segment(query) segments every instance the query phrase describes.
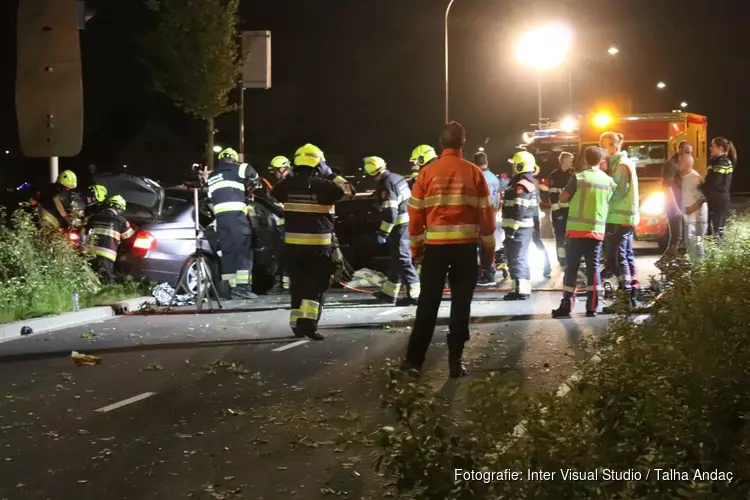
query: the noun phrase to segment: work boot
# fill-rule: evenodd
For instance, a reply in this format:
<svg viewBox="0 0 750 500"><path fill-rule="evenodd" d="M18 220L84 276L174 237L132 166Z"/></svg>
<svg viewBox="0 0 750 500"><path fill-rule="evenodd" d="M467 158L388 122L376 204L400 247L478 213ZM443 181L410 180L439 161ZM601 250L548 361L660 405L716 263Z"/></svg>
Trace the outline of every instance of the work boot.
<svg viewBox="0 0 750 500"><path fill-rule="evenodd" d="M397 299L396 304L397 306L401 306L405 307L410 306L414 306L418 305L418 298L415 298L407 296L408 297L404 297Z"/></svg>
<svg viewBox="0 0 750 500"><path fill-rule="evenodd" d="M449 349L449 378L459 378L467 375L467 371L465 367L462 362L463 345L452 350Z"/></svg>
<svg viewBox="0 0 750 500"><path fill-rule="evenodd" d="M232 298L237 299L246 300L250 300L255 299L259 296L252 292L250 285L240 285L232 290Z"/></svg>
<svg viewBox="0 0 750 500"><path fill-rule="evenodd" d="M587 311L586 313L586 317L596 317L597 315L596 311Z"/></svg>
<svg viewBox="0 0 750 500"><path fill-rule="evenodd" d="M385 294L381 289L373 293L373 297L377 300L381 302L393 305L396 305L398 299Z"/></svg>
<svg viewBox="0 0 750 500"><path fill-rule="evenodd" d="M563 298L561 301L560 306L556 309L552 310L551 315L552 313L552 318L567 318L571 316L571 299Z"/></svg>
<svg viewBox="0 0 750 500"><path fill-rule="evenodd" d="M297 330L296 327L292 327L292 332L293 330L294 337L298 338L302 338L306 335L302 333Z"/></svg>
<svg viewBox="0 0 750 500"><path fill-rule="evenodd" d="M411 377L417 378L421 376L421 369L406 359L403 359L400 368L401 370Z"/></svg>
<svg viewBox="0 0 750 500"><path fill-rule="evenodd" d="M523 294L515 291L514 291L507 293L503 298L503 300L507 301L511 301L526 300L531 296L527 294Z"/></svg>
<svg viewBox="0 0 750 500"><path fill-rule="evenodd" d="M318 332L316 331L312 331L314 332L308 332L303 335L305 336L312 340L318 341L322 341L325 337Z"/></svg>

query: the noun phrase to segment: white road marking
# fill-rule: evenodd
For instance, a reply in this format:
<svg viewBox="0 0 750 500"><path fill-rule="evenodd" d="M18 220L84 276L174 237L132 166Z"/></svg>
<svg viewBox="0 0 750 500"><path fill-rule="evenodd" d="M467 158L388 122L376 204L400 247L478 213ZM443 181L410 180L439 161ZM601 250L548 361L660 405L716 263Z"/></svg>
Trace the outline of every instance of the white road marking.
<svg viewBox="0 0 750 500"><path fill-rule="evenodd" d="M155 392L146 392L121 401L101 408L94 411L100 413L105 413L119 408L142 400L152 396L156 394Z"/></svg>
<svg viewBox="0 0 750 500"><path fill-rule="evenodd" d="M401 309L400 307L393 307L378 313L377 312L376 316L383 316L388 315L397 311Z"/></svg>
<svg viewBox="0 0 750 500"><path fill-rule="evenodd" d="M300 340L295 342L287 344L283 346L273 349L272 348L272 352L279 352L287 350L292 348L306 343L310 341L308 340Z"/></svg>

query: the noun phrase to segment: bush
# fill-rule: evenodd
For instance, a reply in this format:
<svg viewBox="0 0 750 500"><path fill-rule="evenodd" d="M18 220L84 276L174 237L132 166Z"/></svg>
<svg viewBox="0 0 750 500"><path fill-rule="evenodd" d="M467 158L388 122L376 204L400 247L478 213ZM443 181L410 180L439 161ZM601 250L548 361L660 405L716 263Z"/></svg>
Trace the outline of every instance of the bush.
<svg viewBox="0 0 750 500"><path fill-rule="evenodd" d="M723 246L708 243L706 260L694 265L691 276L673 276L670 289L656 307L651 320L639 326L622 317L615 319L596 347L607 350L602 363L581 366L583 378L566 397L557 400L550 392L524 398L498 375L471 381L468 418L447 415L442 404L418 384L402 380L396 370L389 367L390 381L383 403L395 412L395 424L381 430L382 453L378 465L401 492L414 499L581 499L750 498L750 345L747 328L750 323L750 218L731 221ZM521 471L523 480L454 481L454 468L469 471ZM597 480L579 481L563 480L561 471L598 472ZM526 474L527 470L555 472L554 481L529 481ZM513 435L514 426L523 420L526 433L517 440ZM656 469L679 471L668 482ZM605 470L627 473L619 477ZM715 474L697 477L696 471Z"/></svg>

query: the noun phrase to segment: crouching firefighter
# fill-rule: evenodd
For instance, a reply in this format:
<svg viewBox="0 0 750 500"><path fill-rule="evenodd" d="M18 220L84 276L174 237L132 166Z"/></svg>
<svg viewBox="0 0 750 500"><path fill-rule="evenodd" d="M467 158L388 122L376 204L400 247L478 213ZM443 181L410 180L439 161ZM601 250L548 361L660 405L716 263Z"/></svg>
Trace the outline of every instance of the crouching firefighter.
<svg viewBox="0 0 750 500"><path fill-rule="evenodd" d="M364 172L378 181L377 194L381 203L382 222L377 233L378 244L388 244L390 261L387 279L384 283L382 289L374 294L377 299L393 304L416 305L420 291L420 282L412 261L408 228L409 217L407 208L411 193L405 178L387 170L385 161L379 157L369 157L364 160ZM398 300L402 282L407 286L407 295L403 301Z"/></svg>
<svg viewBox="0 0 750 500"><path fill-rule="evenodd" d="M232 298L245 299L253 299L257 297L251 290L253 261L252 238L252 227L248 218L248 208L245 195L249 179L258 177L257 172L246 163L239 164L239 155L235 150L228 148L219 153L217 165L208 178L208 195L212 204L221 253L220 261L222 281L229 282Z"/></svg>
<svg viewBox="0 0 750 500"><path fill-rule="evenodd" d="M115 265L121 243L133 236L134 232L129 223L121 214L126 208L126 203L122 196L116 195L106 201L107 207L95 213L88 219L86 227L87 236L86 245L87 254L92 257L91 265L98 274L102 283L107 284L114 282L116 278Z"/></svg>
<svg viewBox="0 0 750 500"><path fill-rule="evenodd" d="M285 266L290 279L291 308L290 323L295 336L319 340L324 338L318 331L318 324L323 308L324 296L330 287L331 277L343 260L334 235L334 204L343 198L345 193L340 184L326 177L319 167L324 158L322 150L311 144L306 144L296 151L292 171L273 188L272 196L284 204L285 230Z"/></svg>
<svg viewBox="0 0 750 500"><path fill-rule="evenodd" d="M502 213L502 225L506 233L505 246L510 274L513 281L513 290L504 296L504 300L524 300L529 298L531 294L530 270L528 256L534 229L534 217L538 214L539 206L539 196L533 178L535 167L535 160L533 155L526 151L519 151L512 158L514 173L509 189L505 192Z"/></svg>

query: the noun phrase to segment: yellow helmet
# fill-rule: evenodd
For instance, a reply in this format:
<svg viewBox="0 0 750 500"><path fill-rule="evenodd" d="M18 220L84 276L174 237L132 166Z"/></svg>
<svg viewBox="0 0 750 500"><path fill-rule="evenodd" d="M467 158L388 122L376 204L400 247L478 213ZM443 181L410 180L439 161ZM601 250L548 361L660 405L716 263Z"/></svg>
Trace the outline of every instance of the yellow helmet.
<svg viewBox="0 0 750 500"><path fill-rule="evenodd" d="M295 154L294 161L295 166L317 167L325 158L323 152L316 146L308 143L298 149Z"/></svg>
<svg viewBox="0 0 750 500"><path fill-rule="evenodd" d="M69 170L66 170L59 174L57 179L57 183L58 183L65 187L69 189L75 189L77 186L77 177L75 173Z"/></svg>
<svg viewBox="0 0 750 500"><path fill-rule="evenodd" d="M514 154L511 160L514 166L514 172L517 174L534 172L536 164L535 159L533 155L527 151L519 151Z"/></svg>
<svg viewBox="0 0 750 500"><path fill-rule="evenodd" d="M270 167L276 169L289 168L291 164L290 163L289 159L284 156L276 156L271 160Z"/></svg>
<svg viewBox="0 0 750 500"><path fill-rule="evenodd" d="M420 145L412 151L410 161L420 166L420 167L425 165L431 161L437 158L437 154L434 148L428 145Z"/></svg>
<svg viewBox="0 0 750 500"><path fill-rule="evenodd" d="M99 185L90 185L89 190L92 194L96 202L101 203L105 201L107 194L107 190L105 186Z"/></svg>
<svg viewBox="0 0 750 500"><path fill-rule="evenodd" d="M230 158L231 159L235 162L239 162L239 154L234 149L230 148L225 148L225 149L220 152L219 151L218 158L220 160L226 157Z"/></svg>
<svg viewBox="0 0 750 500"><path fill-rule="evenodd" d="M381 158L376 156L372 156L364 159L364 170L366 174L371 176L375 176L385 171L386 167L386 162Z"/></svg>
<svg viewBox="0 0 750 500"><path fill-rule="evenodd" d="M124 198L120 195L116 195L108 199L107 202L108 206L109 205L117 208L124 211L126 208L126 202Z"/></svg>

